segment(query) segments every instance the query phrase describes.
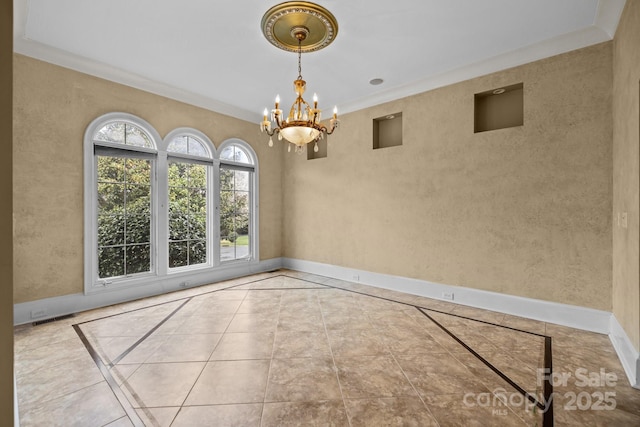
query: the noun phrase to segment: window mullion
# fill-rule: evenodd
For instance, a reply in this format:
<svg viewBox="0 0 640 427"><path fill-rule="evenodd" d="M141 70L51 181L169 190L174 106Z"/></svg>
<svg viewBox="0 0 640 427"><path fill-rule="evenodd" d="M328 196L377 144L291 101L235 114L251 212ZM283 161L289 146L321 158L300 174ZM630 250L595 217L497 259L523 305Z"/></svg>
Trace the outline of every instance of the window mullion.
<svg viewBox="0 0 640 427"><path fill-rule="evenodd" d="M169 245L169 223L168 218L169 212L168 183L168 166L167 153L160 151L158 155L156 174L158 208L156 211L157 237L156 252L157 271L159 275L166 275L168 271Z"/></svg>

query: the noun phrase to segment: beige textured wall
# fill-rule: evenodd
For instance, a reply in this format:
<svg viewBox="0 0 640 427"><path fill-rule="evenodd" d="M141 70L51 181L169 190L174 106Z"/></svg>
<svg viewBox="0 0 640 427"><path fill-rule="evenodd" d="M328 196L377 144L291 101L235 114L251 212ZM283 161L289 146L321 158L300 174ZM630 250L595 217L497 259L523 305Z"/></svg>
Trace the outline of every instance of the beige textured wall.
<svg viewBox="0 0 640 427"><path fill-rule="evenodd" d="M12 208L12 157L6 153L11 153L12 141L12 59L13 50L12 35L12 2L3 2L0 8L0 127L3 132L2 147L4 155L0 157L0 233L3 237L0 244L0 312L0 425L7 426L13 425L14 410L13 369L13 307L12 302L13 288L12 276L13 272L12 255L13 241L11 237L13 233Z"/></svg>
<svg viewBox="0 0 640 427"><path fill-rule="evenodd" d="M636 348L640 350L640 326L639 213L640 169L639 170L640 111L640 1L627 1L614 41L613 116L614 135L613 140L614 165L613 174L613 212L616 219L618 213L628 212L628 225L626 229L617 225L617 220L613 228L613 312Z"/></svg>
<svg viewBox="0 0 640 427"><path fill-rule="evenodd" d="M183 126L193 127L205 133L217 147L227 138L238 137L252 145L258 155L260 171L260 258L267 259L281 256L281 149L268 149L257 125L53 65L15 54L14 73L14 206L16 221L14 302L18 303L56 296L83 292L83 135L88 124L99 115L114 111L128 112L147 120L163 137L172 129Z"/></svg>
<svg viewBox="0 0 640 427"><path fill-rule="evenodd" d="M612 70L612 43L605 43L342 116L341 128L329 139L327 159L306 160L306 156L285 155L284 204L285 225L284 256L295 258L467 287L611 311L612 118L611 113ZM518 83L524 82L524 126L474 134L474 93ZM372 150L372 119L396 112L403 113L404 146Z"/></svg>

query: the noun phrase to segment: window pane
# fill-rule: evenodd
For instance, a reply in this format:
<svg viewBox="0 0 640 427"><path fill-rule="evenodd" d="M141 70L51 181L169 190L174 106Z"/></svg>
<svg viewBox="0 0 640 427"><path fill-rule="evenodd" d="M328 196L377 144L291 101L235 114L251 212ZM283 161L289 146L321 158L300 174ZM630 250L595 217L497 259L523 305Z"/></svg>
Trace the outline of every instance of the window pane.
<svg viewBox="0 0 640 427"><path fill-rule="evenodd" d="M170 267L179 267L206 262L207 210L207 176L208 166L182 162L174 161L170 163L169 180L169 261ZM199 247L204 244L204 248Z"/></svg>
<svg viewBox="0 0 640 427"><path fill-rule="evenodd" d="M250 207L251 194L249 190L250 186L251 172L225 169L223 164L220 172L222 189L220 193L220 233L221 237L220 248L222 261L246 258L250 256Z"/></svg>
<svg viewBox="0 0 640 427"><path fill-rule="evenodd" d="M125 228L125 243L130 244L148 243L150 240L150 214L127 214L125 217L126 221Z"/></svg>
<svg viewBox="0 0 640 427"><path fill-rule="evenodd" d="M188 151L188 136L178 136L173 139L169 144L166 151L186 154Z"/></svg>
<svg viewBox="0 0 640 427"><path fill-rule="evenodd" d="M151 263L150 254L150 244L145 244L143 245L134 245L126 246L126 274L128 275L145 272L149 272Z"/></svg>
<svg viewBox="0 0 640 427"><path fill-rule="evenodd" d="M128 212L134 212L148 211L150 208L150 188L148 185L144 185L126 184L126 196L127 208Z"/></svg>
<svg viewBox="0 0 640 427"><path fill-rule="evenodd" d="M150 251L151 231L151 161L146 159L136 159L105 156L98 156L98 174L97 197L99 210L97 219L98 231L99 277L104 278L126 275L150 271L151 267ZM114 263L111 267L110 262Z"/></svg>
<svg viewBox="0 0 640 427"><path fill-rule="evenodd" d="M207 258L206 257L206 240L200 240L198 241L191 241L189 248L189 264L193 265L196 264L201 264L206 263Z"/></svg>
<svg viewBox="0 0 640 427"><path fill-rule="evenodd" d="M127 182L132 183L141 184L145 184L150 185L151 173L151 161L144 159L135 159L127 158L125 162L126 178Z"/></svg>
<svg viewBox="0 0 640 427"><path fill-rule="evenodd" d="M100 214L98 217L98 246L101 247L106 246L123 245L124 243L125 228L124 215L112 214Z"/></svg>
<svg viewBox="0 0 640 427"><path fill-rule="evenodd" d="M234 189L237 191L249 191L249 182L250 172L246 171L234 171Z"/></svg>
<svg viewBox="0 0 640 427"><path fill-rule="evenodd" d="M220 154L220 159L223 160L228 160L233 161L234 159L234 146L229 146L222 150Z"/></svg>
<svg viewBox="0 0 640 427"><path fill-rule="evenodd" d="M113 182L120 183L124 182L124 171L125 159L123 158L99 156L97 162L98 163L97 170L98 182Z"/></svg>
<svg viewBox="0 0 640 427"><path fill-rule="evenodd" d="M125 124L122 122L114 122L106 125L96 132L94 136L94 140L105 141L109 142L122 143L124 144L125 138Z"/></svg>
<svg viewBox="0 0 640 427"><path fill-rule="evenodd" d="M124 246L119 246L117 247L107 247L99 248L98 253L98 273L100 278L105 278L118 276L122 276L125 274L124 265Z"/></svg>
<svg viewBox="0 0 640 427"><path fill-rule="evenodd" d="M169 215L169 240L187 240L189 236L188 233L188 215L186 214L174 213Z"/></svg>
<svg viewBox="0 0 640 427"><path fill-rule="evenodd" d="M206 215L190 215L188 223L189 223L189 240L202 240L206 239Z"/></svg>
<svg viewBox="0 0 640 427"><path fill-rule="evenodd" d="M233 190L234 186L234 172L233 170L225 169L221 169L220 172L220 186L223 191Z"/></svg>
<svg viewBox="0 0 640 427"><path fill-rule="evenodd" d="M248 164L252 164L248 155L246 151L240 147L235 145L231 145L222 150L220 155L220 159L223 160L233 161L234 162Z"/></svg>
<svg viewBox="0 0 640 427"><path fill-rule="evenodd" d="M188 265L188 242L169 242L169 267L172 268L184 266Z"/></svg>
<svg viewBox="0 0 640 427"><path fill-rule="evenodd" d="M189 196L189 211L195 214L206 214L206 191L205 187L200 189L191 189Z"/></svg>
<svg viewBox="0 0 640 427"><path fill-rule="evenodd" d="M188 150L189 154L196 156L205 157L210 157L207 151L202 142L192 137L188 137Z"/></svg>
<svg viewBox="0 0 640 427"><path fill-rule="evenodd" d="M125 184L98 183L98 208L101 213L113 213L117 211L121 214L124 205L125 195L124 197Z"/></svg>
<svg viewBox="0 0 640 427"><path fill-rule="evenodd" d="M169 185L173 186L188 187L188 163L173 162L169 162L169 167L168 173L169 179Z"/></svg>
<svg viewBox="0 0 640 427"><path fill-rule="evenodd" d="M128 145L130 145L142 147L153 148L153 145L145 132L136 126L130 124L126 124L125 127L126 133L125 138L126 136L125 143Z"/></svg>
<svg viewBox="0 0 640 427"><path fill-rule="evenodd" d="M194 188L206 188L207 178L207 166L201 165L191 164L189 170L189 187Z"/></svg>

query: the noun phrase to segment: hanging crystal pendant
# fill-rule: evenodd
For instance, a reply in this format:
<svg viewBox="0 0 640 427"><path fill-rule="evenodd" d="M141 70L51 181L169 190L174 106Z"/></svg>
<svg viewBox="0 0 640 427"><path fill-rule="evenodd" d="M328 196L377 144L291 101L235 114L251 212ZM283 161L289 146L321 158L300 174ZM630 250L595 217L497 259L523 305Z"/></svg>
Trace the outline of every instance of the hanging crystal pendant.
<svg viewBox="0 0 640 427"><path fill-rule="evenodd" d="M291 145L293 144L288 144L288 152L291 152Z"/></svg>
<svg viewBox="0 0 640 427"><path fill-rule="evenodd" d="M269 147L273 147L273 141L271 137L270 137L268 145Z"/></svg>
<svg viewBox="0 0 640 427"><path fill-rule="evenodd" d="M316 152L316 154L319 150L319 148L317 142L316 142L314 146L314 152Z"/></svg>

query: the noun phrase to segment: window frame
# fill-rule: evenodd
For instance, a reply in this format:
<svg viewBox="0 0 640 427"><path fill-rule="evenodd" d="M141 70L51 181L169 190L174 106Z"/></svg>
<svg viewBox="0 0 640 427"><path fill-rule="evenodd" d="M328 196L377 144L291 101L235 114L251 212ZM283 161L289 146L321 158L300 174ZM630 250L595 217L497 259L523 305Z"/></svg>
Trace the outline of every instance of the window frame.
<svg viewBox="0 0 640 427"><path fill-rule="evenodd" d="M215 201L215 196L219 190L219 186L217 182L215 168L217 151L211 140L203 133L194 128L182 127L173 130L166 135L161 144L161 158L159 169L163 176L161 186L163 190L160 196L160 207L164 212L159 221L160 237L159 254L158 259L165 262L160 262L163 274L170 275L215 267L216 253L215 237L218 233L215 226L217 213ZM207 220L207 235L206 239L207 249L207 259L206 263L170 268L169 263L169 205L168 201L169 195L168 170L171 160L181 160L186 163L207 165ZM203 143L208 155L207 157L190 155L185 153L169 152L168 147L175 137L186 136L191 137Z"/></svg>
<svg viewBox="0 0 640 427"><path fill-rule="evenodd" d="M192 128L180 127L172 130L163 139L147 121L131 114L120 112L112 112L98 117L91 122L85 131L83 144L84 202L84 295L118 290L127 291L136 287L162 283L162 287L167 290L182 287L189 283L196 284L219 280L227 271L259 263L259 170L257 154L249 144L238 138L226 139L217 149L210 139L202 132ZM97 166L96 147L113 148L126 157L127 151L134 157L137 152L146 157L151 157L151 271L124 277L100 279L98 277ZM189 266L169 268L169 207L168 166L171 159L193 163L208 165L207 182L207 263ZM250 254L248 258L221 261L220 246L220 163L239 166L254 171L250 175ZM111 122L123 122L137 127L145 132L152 144L153 148L92 139L97 131ZM202 142L208 152L207 158L178 152L167 152L168 145L176 136L190 136ZM247 154L252 165L221 160L218 155L229 145L236 145Z"/></svg>
<svg viewBox="0 0 640 427"><path fill-rule="evenodd" d="M95 119L86 129L84 139L84 224L85 228L84 237L84 274L85 294L92 293L105 288L115 288L134 285L147 282L151 278L156 278L158 271L158 263L155 255L158 241L157 231L158 201L157 193L158 189L157 181L158 143L161 139L159 135L149 123L138 117L128 113L107 113ZM127 152L134 153L143 153L144 157L151 158L151 184L150 265L150 271L127 276L100 279L98 275L98 225L97 221L98 207L96 193L98 177L96 147L116 150L125 157ZM96 132L108 124L115 122L123 122L137 127L146 133L155 148L149 148L92 139Z"/></svg>
<svg viewBox="0 0 640 427"><path fill-rule="evenodd" d="M250 208L249 217L249 228L251 236L249 240L249 257L245 258L222 261L219 253L218 256L218 262L222 265L232 265L240 263L259 261L259 197L258 186L259 169L257 155L251 146L244 141L238 138L231 138L222 142L218 148L218 153L217 182L219 187L220 183L219 177L221 165L227 165L244 170L248 170L253 169L250 174L249 187ZM234 145L240 147L247 155L251 163L249 164L219 159L220 154L228 147ZM218 222L217 226L218 234L217 246L219 252L220 228L220 188L218 187L216 194L217 199L216 208Z"/></svg>

